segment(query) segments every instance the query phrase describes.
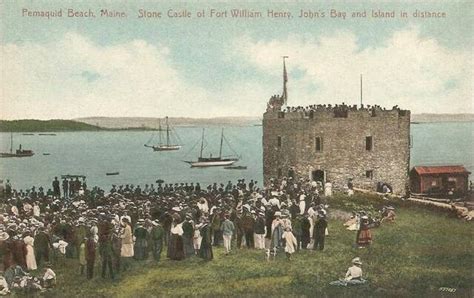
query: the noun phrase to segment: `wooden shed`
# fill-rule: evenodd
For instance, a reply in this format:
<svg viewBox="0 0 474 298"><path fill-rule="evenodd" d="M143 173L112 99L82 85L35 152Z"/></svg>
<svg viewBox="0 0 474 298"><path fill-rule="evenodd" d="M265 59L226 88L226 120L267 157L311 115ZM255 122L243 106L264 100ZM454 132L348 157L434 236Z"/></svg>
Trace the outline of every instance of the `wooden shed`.
<svg viewBox="0 0 474 298"><path fill-rule="evenodd" d="M468 191L469 183L468 178L470 173L464 166L456 165L451 166L415 166L410 172L410 178L411 192L414 194L431 195L429 196L446 195L451 191L452 191L454 195L461 196L465 195Z"/></svg>

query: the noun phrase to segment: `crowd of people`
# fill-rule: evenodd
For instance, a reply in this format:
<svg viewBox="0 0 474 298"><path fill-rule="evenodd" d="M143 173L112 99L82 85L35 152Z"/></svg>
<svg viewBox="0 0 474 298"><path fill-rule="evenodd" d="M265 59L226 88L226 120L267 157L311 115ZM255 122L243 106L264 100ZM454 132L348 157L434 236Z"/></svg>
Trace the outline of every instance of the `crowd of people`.
<svg viewBox="0 0 474 298"><path fill-rule="evenodd" d="M368 111L371 115L375 116L377 112L386 111L386 108L382 107L378 105L361 105L360 107L357 105L348 105L343 102L340 104L334 104L336 105L328 104L318 104L306 106L286 107L285 112L304 112L305 114L309 114L313 112L317 112L321 111L328 112L333 112L336 117L347 117L347 113L350 111L354 112L355 111ZM400 110L397 105L392 107L392 110Z"/></svg>
<svg viewBox="0 0 474 298"><path fill-rule="evenodd" d="M348 117L348 112L363 111L367 112L370 115L376 117L380 112L389 111L384 107L377 105L348 105L343 102L340 104L317 104L306 106L286 106L282 112L287 113L300 112L306 117L313 118L314 112L329 112L334 114L334 117L343 118ZM275 95L270 98L269 103L267 109L274 110L280 110L283 104L280 95ZM402 113L402 110L396 105L391 109Z"/></svg>
<svg viewBox="0 0 474 298"><path fill-rule="evenodd" d="M172 260L182 260L195 255L209 262L214 257L213 247L223 245L226 255L240 248L258 249L270 256L283 251L289 260L293 254L302 249L325 250L325 238L328 234L328 199L332 194L330 181L324 185L318 182L289 177L271 181L265 188L260 188L257 181L241 179L234 183L221 184L215 183L201 189L200 183L167 183L147 184L143 187L132 185L113 186L108 192L98 187L88 188L85 177L68 177L61 182L55 178L46 193L42 187L15 191L8 180L4 188L0 221L0 257L4 260L0 283L6 291L13 288L44 289L55 285L56 276L52 266L61 266L66 258L78 259L78 271L88 279L95 277L95 264L100 261L100 277L114 279L118 273L129 269L132 260L145 260L151 257L159 263L166 244L166 257ZM356 242L361 248L371 244L370 221L365 215L356 218L357 232ZM37 272L39 268L44 268L43 276L30 273Z"/></svg>

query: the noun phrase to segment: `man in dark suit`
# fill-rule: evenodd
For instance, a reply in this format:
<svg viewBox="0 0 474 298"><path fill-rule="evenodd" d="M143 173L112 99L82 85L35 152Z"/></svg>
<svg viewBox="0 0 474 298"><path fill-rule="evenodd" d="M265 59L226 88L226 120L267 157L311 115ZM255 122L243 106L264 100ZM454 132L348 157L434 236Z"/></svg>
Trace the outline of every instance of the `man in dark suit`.
<svg viewBox="0 0 474 298"><path fill-rule="evenodd" d="M52 183L53 191L53 195L58 198L60 197L60 185L57 177L55 177L54 181Z"/></svg>
<svg viewBox="0 0 474 298"><path fill-rule="evenodd" d="M68 198L69 196L69 183L67 179L68 178L64 178L62 182L63 192L63 194L64 198Z"/></svg>
<svg viewBox="0 0 474 298"><path fill-rule="evenodd" d="M325 233L327 227L327 223L326 218L323 212L319 212L318 214L318 218L315 224L313 233L314 235L314 248L312 249L316 250L318 249L322 251L324 249Z"/></svg>

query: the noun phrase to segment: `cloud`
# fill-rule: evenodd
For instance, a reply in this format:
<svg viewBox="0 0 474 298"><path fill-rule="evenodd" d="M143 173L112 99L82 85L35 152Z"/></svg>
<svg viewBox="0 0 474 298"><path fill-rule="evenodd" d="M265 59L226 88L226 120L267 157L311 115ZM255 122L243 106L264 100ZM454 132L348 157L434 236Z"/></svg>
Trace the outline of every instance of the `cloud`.
<svg viewBox="0 0 474 298"><path fill-rule="evenodd" d="M246 35L233 42L234 54L246 60L258 70L264 73L281 74L281 56L290 55L287 64L289 71L289 105L304 105L318 103L339 103L343 102L355 104L360 102L360 84L359 75L363 74L364 104L378 104L389 108L397 104L403 108L411 109L414 113L449 113L472 112L472 61L469 52L450 49L442 46L435 39L422 37L417 27L409 27L388 36L384 43L376 47L362 48L358 46L357 36L349 31L339 31L334 34L315 37L293 34L282 40L271 40L267 41L255 40Z"/></svg>
<svg viewBox="0 0 474 298"><path fill-rule="evenodd" d="M268 91L255 81L245 81L229 82L225 88L206 88L187 82L183 75L174 68L170 55L170 49L165 46L156 46L142 40L134 40L123 44L104 46L98 45L82 35L73 32L65 35L57 42L46 44L28 43L18 44L8 43L2 48L3 61L0 65L1 71L4 75L3 92L0 101L0 119L33 118L37 119L72 118L94 116L133 116L154 117L173 116L196 117L236 116L250 115L259 117L264 111Z"/></svg>
<svg viewBox="0 0 474 298"><path fill-rule="evenodd" d="M410 27L387 36L384 43L376 47L361 48L356 34L348 30L319 36L300 34L289 34L285 39L271 40L260 40L245 36L241 36L222 46L222 56L215 59L216 63L222 63L231 71L243 75L226 77L223 73L222 86L202 86L185 79L186 75L175 68L170 49L165 45L155 45L143 40L136 40L114 45L100 45L80 34L69 32L53 43L10 43L3 45L0 72L2 76L2 91L0 99L0 119L36 118L40 119L85 117L90 116L137 116L152 117L175 116L198 117L231 116L261 116L271 95L281 92L281 55L288 55L289 83L289 105L305 105L317 103L359 103L359 74L364 74L364 103L390 107L396 104L417 113L427 112L442 113L472 112L472 61L469 53L444 47L434 39L422 37L417 27Z"/></svg>
<svg viewBox="0 0 474 298"><path fill-rule="evenodd" d="M169 56L169 49L163 46L154 46L142 40L136 40L123 44L108 46L99 46L83 36L75 33L68 33L59 42L41 45L33 43L15 44L8 44L3 47L3 56L2 71L4 78L1 118L38 118L42 119L57 118L70 118L99 115L104 116L178 116L187 115L191 106L195 115L204 115L207 107L201 104L206 101L207 93L203 88L187 84L172 66Z"/></svg>

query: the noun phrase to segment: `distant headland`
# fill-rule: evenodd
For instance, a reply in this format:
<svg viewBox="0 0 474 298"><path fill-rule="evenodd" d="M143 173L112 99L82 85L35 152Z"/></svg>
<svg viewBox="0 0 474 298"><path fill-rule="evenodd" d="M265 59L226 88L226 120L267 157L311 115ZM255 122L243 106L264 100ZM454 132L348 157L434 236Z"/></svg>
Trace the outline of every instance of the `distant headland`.
<svg viewBox="0 0 474 298"><path fill-rule="evenodd" d="M73 120L105 128L112 129L127 129L131 127L142 127L150 129L157 129L159 126L159 118L149 117L91 117L87 118L78 118ZM170 116L169 121L174 127L186 127L219 126L247 126L257 124L261 124L261 117L226 117L204 118L171 117ZM163 118L161 118L163 126Z"/></svg>
<svg viewBox="0 0 474 298"><path fill-rule="evenodd" d="M159 125L159 118L133 117L90 117L88 118L79 118L71 120L60 120L62 119L46 120L23 119L19 120L0 120L0 132L56 132L79 131L145 131L158 129ZM257 124L261 124L261 119L257 117L218 117L216 118L170 118L170 122L175 126L184 127L207 126L245 126Z"/></svg>
<svg viewBox="0 0 474 298"><path fill-rule="evenodd" d="M414 122L424 123L435 122L474 122L474 114L465 113L463 114L433 114L424 113L420 114L412 114L411 117L411 121Z"/></svg>
<svg viewBox="0 0 474 298"><path fill-rule="evenodd" d="M0 120L0 132L51 132L74 131L95 131L103 129L93 125L70 120L40 120L27 119L23 120Z"/></svg>
<svg viewBox="0 0 474 298"><path fill-rule="evenodd" d="M152 128L144 127L135 127L115 128L111 128L103 127L78 121L70 120L62 120L58 119L52 120L44 120L25 119L21 120L0 120L0 132L57 132L80 131L106 131L129 130L153 130Z"/></svg>

